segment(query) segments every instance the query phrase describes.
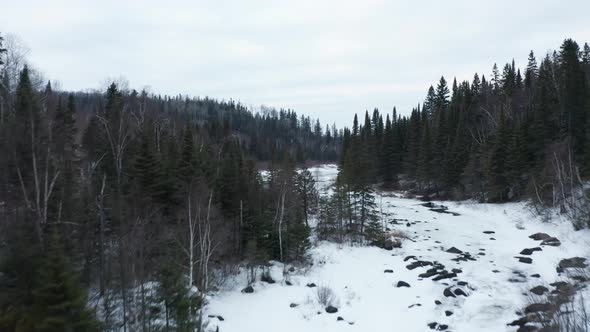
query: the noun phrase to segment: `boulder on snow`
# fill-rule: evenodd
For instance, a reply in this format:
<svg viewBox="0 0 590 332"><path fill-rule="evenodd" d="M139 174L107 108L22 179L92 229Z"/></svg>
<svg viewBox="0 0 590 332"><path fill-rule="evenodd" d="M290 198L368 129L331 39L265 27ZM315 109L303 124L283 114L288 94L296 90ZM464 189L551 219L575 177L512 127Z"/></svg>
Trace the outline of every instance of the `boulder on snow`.
<svg viewBox="0 0 590 332"><path fill-rule="evenodd" d="M447 253L459 254L461 254L464 252L460 250L455 247L452 247L446 250Z"/></svg>
<svg viewBox="0 0 590 332"><path fill-rule="evenodd" d="M311 288L317 287L316 286L316 284L314 283L309 283L305 286Z"/></svg>
<svg viewBox="0 0 590 332"><path fill-rule="evenodd" d="M543 286L539 285L540 286L536 286L530 289L530 292L536 295L542 295L546 292L550 290L549 289Z"/></svg>
<svg viewBox="0 0 590 332"><path fill-rule="evenodd" d="M399 288L404 287L411 287L410 284L409 284L406 282L402 281L398 281L397 285L395 286Z"/></svg>
<svg viewBox="0 0 590 332"><path fill-rule="evenodd" d="M585 264L586 258L578 257L571 257L573 258L563 259L559 262L559 268L563 269L570 268L583 268L587 267L587 266L586 262Z"/></svg>
<svg viewBox="0 0 590 332"><path fill-rule="evenodd" d="M515 257L519 259L519 262L527 264L531 264L532 262L532 258L526 257Z"/></svg>
<svg viewBox="0 0 590 332"><path fill-rule="evenodd" d="M338 312L338 309L335 307L330 305L325 308L325 310L326 312L332 314L330 313L334 313Z"/></svg>
<svg viewBox="0 0 590 332"><path fill-rule="evenodd" d="M466 297L468 296L462 289L458 288L457 287L454 291L454 294L457 296L462 296Z"/></svg>
<svg viewBox="0 0 590 332"><path fill-rule="evenodd" d="M433 263L428 261L416 261L412 263L406 266L406 267L408 270L412 270L418 267L431 266L433 265Z"/></svg>
<svg viewBox="0 0 590 332"><path fill-rule="evenodd" d="M444 289L443 294L446 297L451 297L455 298L457 296L451 291L451 287L448 287Z"/></svg>
<svg viewBox="0 0 590 332"><path fill-rule="evenodd" d="M446 309L445 314L447 317L453 315L453 312L448 310L447 311Z"/></svg>
<svg viewBox="0 0 590 332"><path fill-rule="evenodd" d="M539 247L536 247L532 248L527 248L523 249L520 253L522 255L531 255L536 251L541 251L543 250Z"/></svg>
<svg viewBox="0 0 590 332"><path fill-rule="evenodd" d="M513 321L513 322L506 324L509 326L523 326L528 322L528 318L525 316L518 319Z"/></svg>
<svg viewBox="0 0 590 332"><path fill-rule="evenodd" d="M437 300L436 300L433 302L437 305L441 305L443 303L441 301Z"/></svg>
<svg viewBox="0 0 590 332"><path fill-rule="evenodd" d="M449 279L457 277L457 274L455 273L451 273L444 271L431 280L436 281L437 281L445 279Z"/></svg>
<svg viewBox="0 0 590 332"><path fill-rule="evenodd" d="M243 293L253 293L254 291L253 287L252 286L248 286L241 291Z"/></svg>
<svg viewBox="0 0 590 332"><path fill-rule="evenodd" d="M386 269L385 268L384 273L393 273L393 270L391 269Z"/></svg>
<svg viewBox="0 0 590 332"><path fill-rule="evenodd" d="M267 273L263 273L261 277L261 281L264 282L271 284L274 284L275 282L275 280Z"/></svg>
<svg viewBox="0 0 590 332"><path fill-rule="evenodd" d="M551 236L545 233L543 233L539 232L531 235L528 237L536 241L541 241L545 240L549 238L551 238Z"/></svg>
<svg viewBox="0 0 590 332"><path fill-rule="evenodd" d="M525 308L525 312L528 313L547 312L551 311L554 307L554 305L550 303L534 303L529 305Z"/></svg>
<svg viewBox="0 0 590 332"><path fill-rule="evenodd" d="M294 308L298 306L298 304L296 303L292 303L288 306L290 306L290 308Z"/></svg>
<svg viewBox="0 0 590 332"><path fill-rule="evenodd" d="M541 242L541 245L548 246L552 246L556 247L561 245L561 243L557 238L551 237L546 239Z"/></svg>
<svg viewBox="0 0 590 332"><path fill-rule="evenodd" d="M344 319L340 316L338 316L337 319L337 321L343 321Z"/></svg>
<svg viewBox="0 0 590 332"><path fill-rule="evenodd" d="M483 231L484 234L495 234L495 231Z"/></svg>

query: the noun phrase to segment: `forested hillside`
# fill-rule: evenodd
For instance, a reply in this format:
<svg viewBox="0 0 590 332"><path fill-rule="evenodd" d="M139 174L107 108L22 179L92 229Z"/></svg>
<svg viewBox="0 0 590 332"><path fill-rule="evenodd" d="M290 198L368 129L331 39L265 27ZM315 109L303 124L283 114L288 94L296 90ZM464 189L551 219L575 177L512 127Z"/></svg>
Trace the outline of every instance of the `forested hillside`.
<svg viewBox="0 0 590 332"><path fill-rule="evenodd" d="M473 198L480 201L495 202L532 198L552 205L571 185L569 178L578 184L577 169L582 177L590 177L590 48L586 42L582 48L574 40L566 39L557 51L538 58L530 51L527 67L522 70L516 67L513 61L500 68L494 63L491 75L475 74L472 81L452 82L442 77L435 86L430 86L424 102L413 109L410 116L400 116L394 108L392 113L383 113L378 110L354 118L352 129L345 129L340 163L344 182L380 184L385 188L401 188L436 197L460 199Z"/></svg>
<svg viewBox="0 0 590 332"><path fill-rule="evenodd" d="M340 138L334 126L323 128L318 122L289 110L252 112L238 103L180 96L162 96L124 89L113 83L104 92L70 92L54 90L50 83L43 82L13 50L0 48L0 97L0 301L0 331L67 331L163 329L192 330L198 326L197 313L208 290L216 285L208 280L211 274L228 264L248 259L252 263L273 259L288 261L300 258L308 245L309 226L307 218L315 195L310 172L295 172L295 166L309 160L324 162L337 160ZM257 167L263 161L270 170L269 179L263 183ZM87 303L97 310L87 309Z"/></svg>

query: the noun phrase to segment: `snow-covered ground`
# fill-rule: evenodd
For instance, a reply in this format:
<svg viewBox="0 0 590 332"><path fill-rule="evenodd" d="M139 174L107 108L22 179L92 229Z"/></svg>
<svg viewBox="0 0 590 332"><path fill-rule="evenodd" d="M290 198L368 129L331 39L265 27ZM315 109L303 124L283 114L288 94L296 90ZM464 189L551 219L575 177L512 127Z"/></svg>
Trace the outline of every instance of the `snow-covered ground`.
<svg viewBox="0 0 590 332"><path fill-rule="evenodd" d="M515 313L529 303L530 288L561 280L555 268L561 259L577 256L588 258L590 253L590 231L573 231L571 224L563 221L544 223L532 215L524 203L496 204L481 204L461 202L442 202L458 215L434 212L417 200L401 198L392 193L377 197L378 208L382 210L391 230L403 231L412 239L404 242L403 247L390 251L373 247L352 247L323 242L316 243L310 251L313 264L309 269L298 268L291 272L280 263L273 262L271 274L276 283L270 284L258 281L254 285L254 292L249 294L240 292L246 285L245 278L238 278L210 298L206 311L208 315L220 315L223 319L211 317L209 327L223 332L243 331L363 331L430 331L429 323L435 322L457 332L490 331L516 331L517 327L505 325L519 317ZM418 267L411 270L405 267L419 260L442 264L449 273L454 269L460 269L455 277L434 281L430 278L418 276L433 266ZM310 283L331 288L335 294L333 304L339 310L330 315L317 300L317 287L307 287ZM533 252L530 256L520 254L522 249L540 247L540 242L528 237L537 232L546 233L561 240L561 246L542 246L542 251ZM324 166L309 170L319 179L319 189L326 191L337 174L335 166ZM446 252L451 246L471 255L473 260L454 260L465 255ZM447 289L451 292L461 289L467 296L448 297L442 294ZM533 258L531 264L520 262L516 256ZM397 287L399 280L408 283L411 287Z"/></svg>

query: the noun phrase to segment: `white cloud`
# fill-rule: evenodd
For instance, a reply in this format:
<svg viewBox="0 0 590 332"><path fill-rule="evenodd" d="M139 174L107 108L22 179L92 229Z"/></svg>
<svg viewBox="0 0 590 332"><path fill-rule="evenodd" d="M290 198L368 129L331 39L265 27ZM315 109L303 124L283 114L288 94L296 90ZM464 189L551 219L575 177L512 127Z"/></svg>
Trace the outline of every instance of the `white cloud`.
<svg viewBox="0 0 590 332"><path fill-rule="evenodd" d="M1 32L13 32L22 36L32 49L31 60L52 79L59 79L67 90L97 87L108 76L125 75L134 86L150 85L154 92L173 94L182 93L240 100L247 105L266 105L288 108L341 125L348 125L354 113L375 107L389 112L395 104L403 114L422 100L429 85L437 82L439 77L470 79L475 71L489 75L493 63L498 62L500 66L514 57L518 65L524 66L529 49L534 49L539 58L549 49L558 47L564 38L571 37L583 42L589 40L590 32L585 13L590 12L590 1L572 0L565 4L550 0L532 1L400 1L367 0L363 1L310 0L292 1L235 0L205 1L44 1L23 0L3 3Z"/></svg>

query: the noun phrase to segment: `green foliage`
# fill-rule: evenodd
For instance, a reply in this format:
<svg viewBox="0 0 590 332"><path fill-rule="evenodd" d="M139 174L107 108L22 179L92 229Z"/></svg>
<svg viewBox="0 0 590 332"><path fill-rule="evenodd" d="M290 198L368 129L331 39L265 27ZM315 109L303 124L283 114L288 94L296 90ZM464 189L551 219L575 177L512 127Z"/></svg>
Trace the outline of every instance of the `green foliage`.
<svg viewBox="0 0 590 332"><path fill-rule="evenodd" d="M59 234L55 231L50 239L42 259L32 291L32 300L30 313L25 320L31 321L27 325L32 326L34 331L99 331L99 325L96 319L94 311L87 307L87 297L86 290L77 278L77 274L72 268L64 252Z"/></svg>

